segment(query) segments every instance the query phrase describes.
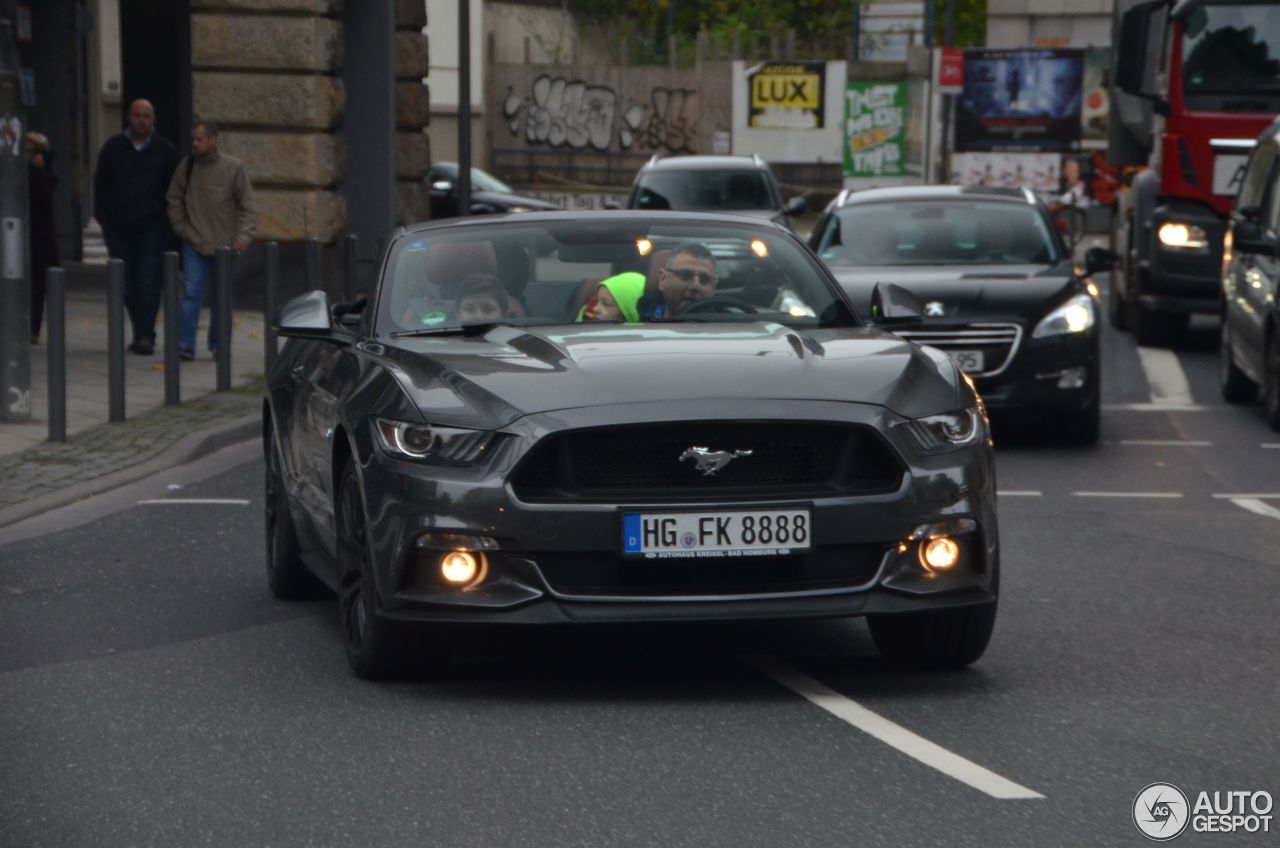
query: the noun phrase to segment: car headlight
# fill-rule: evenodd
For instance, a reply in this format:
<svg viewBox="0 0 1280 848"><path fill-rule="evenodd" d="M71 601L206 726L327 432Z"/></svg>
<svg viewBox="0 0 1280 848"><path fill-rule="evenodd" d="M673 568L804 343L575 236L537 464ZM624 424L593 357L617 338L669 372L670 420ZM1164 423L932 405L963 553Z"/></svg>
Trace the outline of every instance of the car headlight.
<svg viewBox="0 0 1280 848"><path fill-rule="evenodd" d="M1096 308L1093 298L1086 294L1074 296L1044 317L1036 326L1032 334L1033 338L1067 334L1077 334L1086 332L1094 326L1096 321Z"/></svg>
<svg viewBox="0 0 1280 848"><path fill-rule="evenodd" d="M474 465L484 457L497 438L497 434L487 431L453 428L380 419L375 419L379 440L384 450L395 457L442 465L459 466Z"/></svg>
<svg viewBox="0 0 1280 848"><path fill-rule="evenodd" d="M522 213L530 211L530 207L515 205L507 208L508 213Z"/></svg>
<svg viewBox="0 0 1280 848"><path fill-rule="evenodd" d="M926 454L944 453L976 444L985 437L985 417L980 405L970 409L910 420L898 425L907 431Z"/></svg>
<svg viewBox="0 0 1280 848"><path fill-rule="evenodd" d="M1167 249L1206 252L1208 248L1208 237L1204 229L1198 226L1175 222L1166 222L1158 229L1157 236L1161 246Z"/></svg>

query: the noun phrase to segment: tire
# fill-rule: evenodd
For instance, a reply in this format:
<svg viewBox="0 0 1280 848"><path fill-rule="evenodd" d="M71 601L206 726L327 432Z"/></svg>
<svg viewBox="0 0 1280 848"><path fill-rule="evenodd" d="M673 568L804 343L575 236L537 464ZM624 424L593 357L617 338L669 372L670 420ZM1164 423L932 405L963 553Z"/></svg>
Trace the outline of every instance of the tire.
<svg viewBox="0 0 1280 848"><path fill-rule="evenodd" d="M353 462L348 461L341 473L336 502L337 545L339 562L339 612L345 652L351 670L358 678L370 680L392 679L402 671L402 632L396 623L379 617L377 594L373 571L372 553L368 537L363 498Z"/></svg>
<svg viewBox="0 0 1280 848"><path fill-rule="evenodd" d="M283 483L282 466L274 433L272 431L266 453L264 512L267 584L273 596L285 600L311 599L323 595L324 586L307 567L301 557L301 547L290 515L287 492Z"/></svg>
<svg viewBox="0 0 1280 848"><path fill-rule="evenodd" d="M1224 311L1221 322L1219 360L1219 373L1222 396L1226 402L1233 404L1242 404L1252 402L1257 396L1258 386L1242 371L1235 365L1231 348L1230 322Z"/></svg>
<svg viewBox="0 0 1280 848"><path fill-rule="evenodd" d="M984 604L947 609L868 617L868 623L874 643L884 659L894 665L916 668L945 669L963 668L977 660L985 651L994 627L998 603L993 601Z"/></svg>
<svg viewBox="0 0 1280 848"><path fill-rule="evenodd" d="M1265 347L1264 398L1264 412L1267 422L1273 431L1280 432L1280 330L1273 329L1268 336Z"/></svg>
<svg viewBox="0 0 1280 848"><path fill-rule="evenodd" d="M1139 303L1135 303L1132 313L1132 322L1135 339L1140 346L1159 346L1166 347L1174 345L1186 329L1190 316L1182 313L1170 313L1147 309Z"/></svg>

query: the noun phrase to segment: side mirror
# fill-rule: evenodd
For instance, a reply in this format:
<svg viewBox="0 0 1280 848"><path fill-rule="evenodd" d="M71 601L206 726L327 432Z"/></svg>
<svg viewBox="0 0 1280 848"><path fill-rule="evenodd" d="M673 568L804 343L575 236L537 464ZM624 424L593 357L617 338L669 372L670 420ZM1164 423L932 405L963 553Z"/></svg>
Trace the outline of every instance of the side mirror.
<svg viewBox="0 0 1280 848"><path fill-rule="evenodd" d="M322 290L315 290L299 296L289 301L279 310L276 328L280 335L290 337L315 338L324 338L333 334L332 319L327 295Z"/></svg>
<svg viewBox="0 0 1280 848"><path fill-rule="evenodd" d="M1251 237L1233 237L1232 252L1266 256L1280 257L1280 240L1260 233Z"/></svg>
<svg viewBox="0 0 1280 848"><path fill-rule="evenodd" d="M807 202L806 198L802 196L798 196L788 201L783 210L789 215L802 215L807 209Z"/></svg>
<svg viewBox="0 0 1280 848"><path fill-rule="evenodd" d="M1170 104L1162 96L1146 88L1149 68L1154 66L1147 55L1154 43L1151 38L1154 16L1164 10L1167 4L1164 0L1149 0L1132 5L1121 17L1119 32L1119 42L1115 51L1115 88L1137 97L1153 101L1153 110L1158 114L1169 115Z"/></svg>
<svg viewBox="0 0 1280 848"><path fill-rule="evenodd" d="M1098 272L1111 270L1119 266L1120 259L1119 255L1106 248L1096 246L1088 249L1084 255L1085 277Z"/></svg>
<svg viewBox="0 0 1280 848"><path fill-rule="evenodd" d="M1256 222L1261 220L1261 207L1254 205L1236 208L1230 216L1238 222Z"/></svg>
<svg viewBox="0 0 1280 848"><path fill-rule="evenodd" d="M870 310L871 323L879 326L917 322L923 318L924 310L923 305L914 293L899 285L888 283L877 283L872 293Z"/></svg>

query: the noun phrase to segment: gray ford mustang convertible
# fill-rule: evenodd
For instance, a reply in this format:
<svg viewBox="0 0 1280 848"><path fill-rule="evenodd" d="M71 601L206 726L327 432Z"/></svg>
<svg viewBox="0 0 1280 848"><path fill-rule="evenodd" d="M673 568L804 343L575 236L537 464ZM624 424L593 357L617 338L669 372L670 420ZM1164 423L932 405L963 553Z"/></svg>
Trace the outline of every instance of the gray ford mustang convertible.
<svg viewBox="0 0 1280 848"><path fill-rule="evenodd" d="M330 305L322 291L303 295L280 310L279 332L289 338L269 375L264 414L268 586L278 597L305 597L323 584L338 595L347 658L357 676L378 678L394 671L407 627L481 622L511 624L683 621L866 616L877 647L890 661L936 667L964 666L982 655L994 624L999 577L994 465L984 407L970 384L946 355L893 336L882 327L919 318L919 305L902 289L882 285L873 298L869 325L856 315L832 277L796 237L777 225L722 215L609 212L463 220L398 229L386 241L368 302Z"/></svg>

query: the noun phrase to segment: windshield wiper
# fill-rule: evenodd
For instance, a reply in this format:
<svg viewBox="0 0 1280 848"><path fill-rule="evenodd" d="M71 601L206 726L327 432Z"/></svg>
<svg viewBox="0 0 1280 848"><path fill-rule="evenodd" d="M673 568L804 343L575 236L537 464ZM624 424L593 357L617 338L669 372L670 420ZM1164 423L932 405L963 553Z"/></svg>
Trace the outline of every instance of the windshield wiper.
<svg viewBox="0 0 1280 848"><path fill-rule="evenodd" d="M478 322L435 327L428 327L411 330L393 332L389 335L393 338L418 337L445 335L473 336L481 335L500 327L523 326L505 321L492 321L490 322Z"/></svg>

